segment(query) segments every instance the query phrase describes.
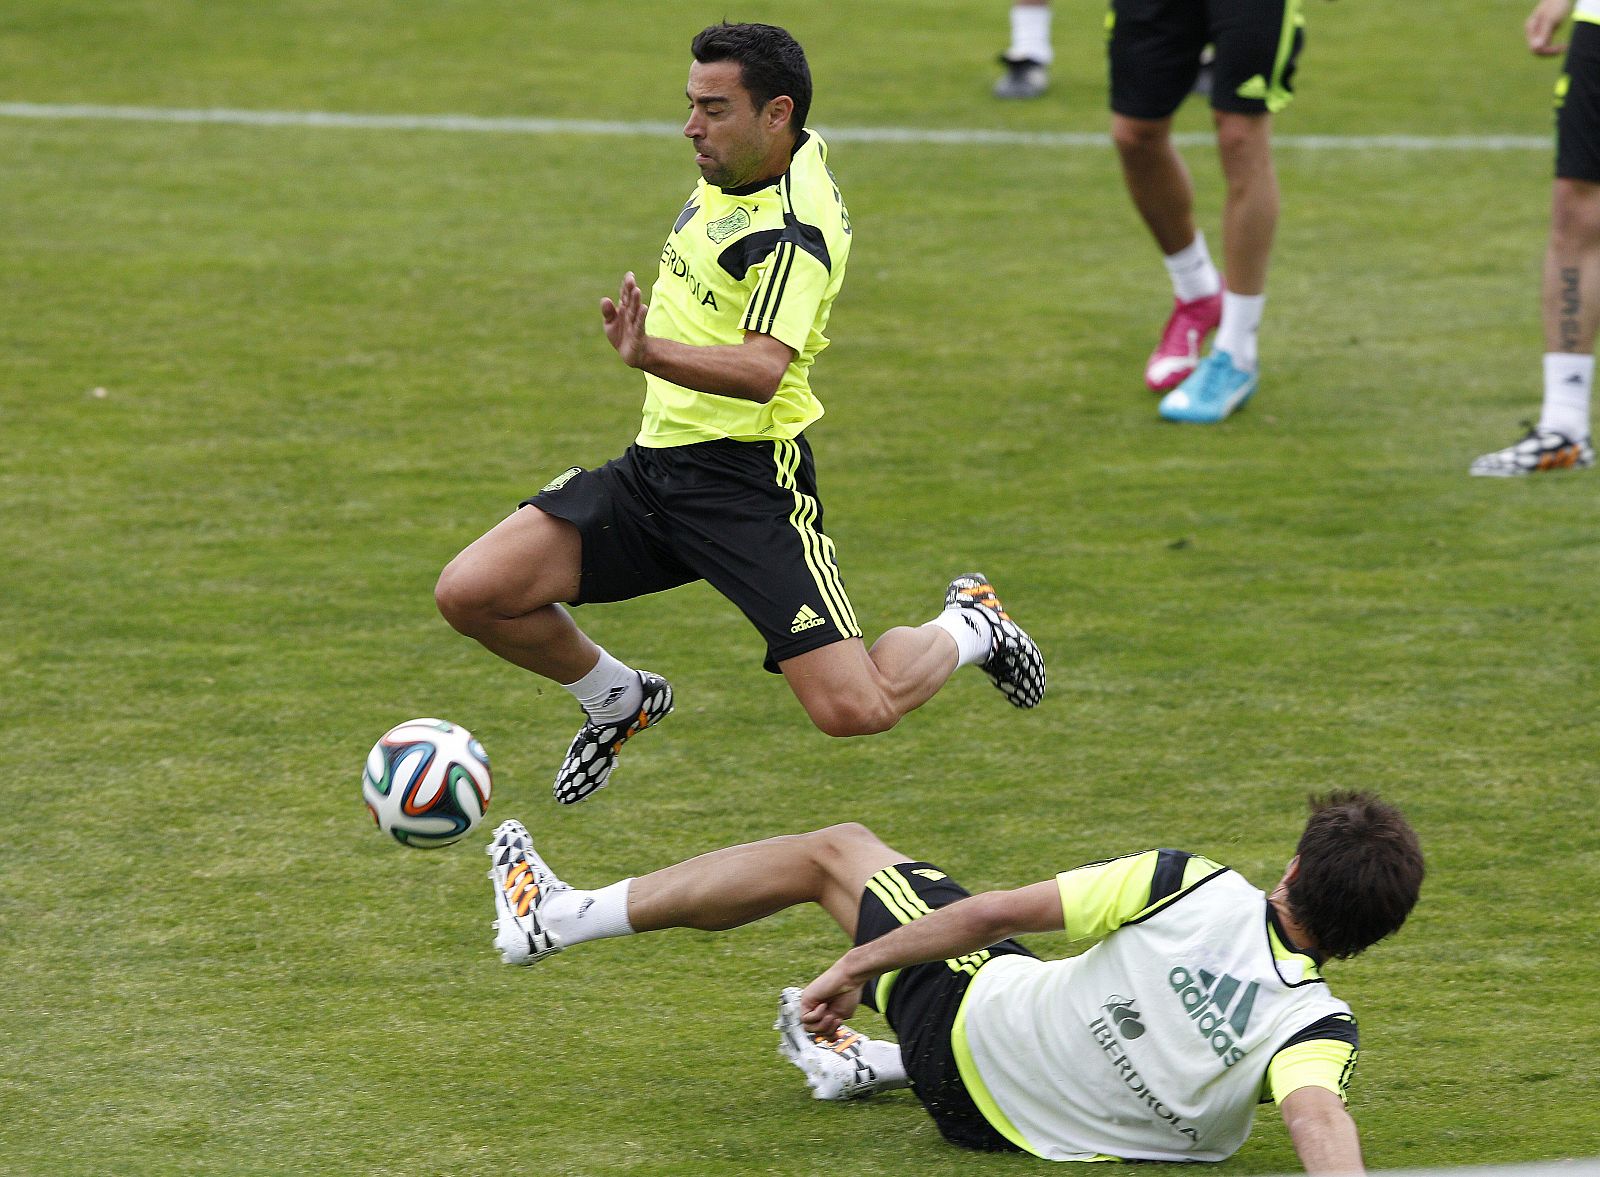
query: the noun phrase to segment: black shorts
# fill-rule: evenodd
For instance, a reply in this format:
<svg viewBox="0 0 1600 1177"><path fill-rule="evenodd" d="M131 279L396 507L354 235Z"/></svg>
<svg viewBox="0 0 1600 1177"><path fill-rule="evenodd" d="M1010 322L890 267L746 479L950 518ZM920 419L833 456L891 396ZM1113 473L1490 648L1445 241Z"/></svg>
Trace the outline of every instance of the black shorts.
<svg viewBox="0 0 1600 1177"><path fill-rule="evenodd" d="M833 541L824 533L810 446L804 439L752 442L717 440L670 448L630 447L622 456L591 472L573 467L523 502L576 525L582 537L582 576L577 604L625 600L704 579L743 612L767 642L766 669L777 672L777 662L861 634L835 562Z"/></svg>
<svg viewBox="0 0 1600 1177"><path fill-rule="evenodd" d="M1292 99L1292 80L1304 39L1301 0L1111 0L1109 47L1111 110L1126 117L1155 120L1171 116L1194 86L1203 50L1209 43L1215 50L1210 105L1218 111L1252 114L1280 111Z"/></svg>
<svg viewBox="0 0 1600 1177"><path fill-rule="evenodd" d="M1020 1151L984 1118L961 1079L951 1041L951 1033L965 993L977 971L992 958L1005 954L1035 955L1015 940L1006 940L969 956L906 968L874 979L864 988L863 1003L881 1012L897 1035L912 1088L947 1141L964 1147L986 1151ZM856 944L866 943L924 914L968 896L969 892L929 863L912 862L881 870L869 880L860 905Z"/></svg>
<svg viewBox="0 0 1600 1177"><path fill-rule="evenodd" d="M1600 25L1580 20L1573 25L1563 74L1556 86L1556 177L1600 183Z"/></svg>

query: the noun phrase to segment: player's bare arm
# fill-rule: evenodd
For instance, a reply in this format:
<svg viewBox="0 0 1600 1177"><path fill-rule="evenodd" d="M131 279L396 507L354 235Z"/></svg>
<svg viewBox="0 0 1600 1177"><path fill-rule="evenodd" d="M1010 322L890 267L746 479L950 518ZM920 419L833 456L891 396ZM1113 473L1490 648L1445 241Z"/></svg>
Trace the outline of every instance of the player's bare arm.
<svg viewBox="0 0 1600 1177"><path fill-rule="evenodd" d="M1539 56L1555 56L1565 51L1567 45L1554 42L1555 34L1569 17L1573 8L1573 0L1540 0L1525 22L1525 33L1530 51Z"/></svg>
<svg viewBox="0 0 1600 1177"><path fill-rule="evenodd" d="M1338 1095L1324 1087L1306 1086L1291 1092L1282 1102L1280 1110L1299 1158L1307 1173L1317 1177L1365 1173L1356 1126Z"/></svg>
<svg viewBox="0 0 1600 1177"><path fill-rule="evenodd" d="M804 989L801 1000L804 1024L812 1033L830 1034L856 1010L861 987L876 975L917 964L957 957L976 952L1007 938L1022 934L1064 930L1065 924L1059 888L1054 878L1013 890L981 893L930 913L881 937L851 949Z"/></svg>
<svg viewBox="0 0 1600 1177"><path fill-rule="evenodd" d="M796 352L771 335L747 332L741 345L696 346L648 335L644 325L648 310L633 271L624 275L617 300L602 298L601 309L606 336L625 363L677 385L702 392L765 403L770 402Z"/></svg>

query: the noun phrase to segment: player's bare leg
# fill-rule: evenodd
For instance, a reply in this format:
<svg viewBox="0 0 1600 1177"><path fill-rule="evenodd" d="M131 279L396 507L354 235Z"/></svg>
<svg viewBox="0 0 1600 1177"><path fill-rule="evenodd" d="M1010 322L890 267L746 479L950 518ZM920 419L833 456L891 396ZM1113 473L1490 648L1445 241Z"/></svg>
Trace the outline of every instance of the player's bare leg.
<svg viewBox="0 0 1600 1177"><path fill-rule="evenodd" d="M1264 310L1266 277L1278 217L1279 197L1271 153L1271 116L1214 110L1218 148L1226 184L1223 218L1223 245L1226 286L1222 294L1219 320L1212 349L1187 378L1164 398L1158 410L1164 419L1210 425L1224 420L1253 395L1259 382L1257 336Z"/></svg>
<svg viewBox="0 0 1600 1177"><path fill-rule="evenodd" d="M495 944L507 964L528 965L583 941L675 928L689 928L712 932L735 928L805 902L821 905L853 942L863 892L874 873L910 860L855 822L723 849L592 891L577 890L561 880L538 854L524 826L509 820L497 829L488 851L494 863L490 871L497 911ZM815 1098L825 1100L857 1099L910 1084L898 1045L875 1040L842 1026L825 1035L814 1034L801 1023L800 988L783 989L776 1022L780 1054L803 1072Z"/></svg>
<svg viewBox="0 0 1600 1177"><path fill-rule="evenodd" d="M1113 115L1113 133L1129 194L1161 251L1173 286L1173 307L1160 339L1146 362L1145 382L1152 391L1167 392L1187 378L1199 364L1203 345L1221 318L1221 280L1194 220L1192 178L1171 141L1171 118L1152 120Z"/></svg>
<svg viewBox="0 0 1600 1177"><path fill-rule="evenodd" d="M930 624L919 627L895 627L880 637L870 652L858 637L842 641L784 660L779 666L787 682L817 727L826 734L839 737L880 733L892 727L905 715L933 697L958 666L958 647L951 635Z"/></svg>
<svg viewBox="0 0 1600 1177"><path fill-rule="evenodd" d="M1574 179L1557 178L1553 186L1551 228L1544 265L1542 292L1542 308L1546 352L1592 356L1600 329L1600 184Z"/></svg>
<svg viewBox="0 0 1600 1177"><path fill-rule="evenodd" d="M489 847L501 936L496 939L510 964L532 964L536 953L554 951L586 940L675 928L720 931L740 926L802 903L817 903L853 938L863 889L872 874L910 859L885 844L864 826L852 823L720 849L653 872L587 892L564 882L534 849L531 837L521 823L510 819L499 826Z"/></svg>
<svg viewBox="0 0 1600 1177"><path fill-rule="evenodd" d="M1584 468L1594 465L1590 417L1595 364L1594 351L1600 328L1600 183L1570 178L1556 178L1553 189L1550 233L1544 263L1541 296L1545 351L1543 358L1543 399L1537 425L1528 424L1526 435L1508 447L1479 456L1469 469L1472 475L1506 477Z"/></svg>
<svg viewBox="0 0 1600 1177"><path fill-rule="evenodd" d="M868 879L878 871L911 859L886 845L864 825L848 823L798 835L783 836L718 850L634 879L629 892L628 921L637 932L679 927L716 931L741 926L801 903L814 902L824 908L849 938L853 939L862 893Z"/></svg>
<svg viewBox="0 0 1600 1177"><path fill-rule="evenodd" d="M1134 205L1164 255L1177 253L1193 243L1197 232L1193 214L1194 195L1192 180L1186 165L1171 141L1172 119L1140 119L1114 113L1112 121L1112 137L1118 153L1126 186Z"/></svg>
<svg viewBox="0 0 1600 1177"><path fill-rule="evenodd" d="M441 573L435 589L436 605L450 625L508 662L563 684L575 681L592 669L599 657L599 648L581 632L560 603L578 596L581 573L581 539L575 526L533 507L524 507L507 517L457 555Z"/></svg>
<svg viewBox="0 0 1600 1177"><path fill-rule="evenodd" d="M832 736L872 735L894 726L900 718L932 698L958 667L978 664L1015 707L1036 707L1045 692L1045 662L1036 644L1006 613L993 589L979 572L955 577L946 590L945 608L935 619L919 627L897 627L886 632L868 651L858 638L842 640L778 663L795 695L819 729Z"/></svg>
<svg viewBox="0 0 1600 1177"><path fill-rule="evenodd" d="M584 799L607 783L622 743L672 711L672 688L662 677L622 664L582 633L560 602L577 598L581 587L582 539L574 525L529 505L518 510L465 549L442 572L435 590L437 606L452 626L507 661L562 684L578 701L586 716L557 773L553 789L558 801L569 804Z"/></svg>
<svg viewBox="0 0 1600 1177"><path fill-rule="evenodd" d="M1279 213L1279 191L1271 151L1271 115L1214 111L1219 154L1226 186L1223 214L1223 253L1228 292L1238 295L1259 296L1265 292L1267 274Z"/></svg>

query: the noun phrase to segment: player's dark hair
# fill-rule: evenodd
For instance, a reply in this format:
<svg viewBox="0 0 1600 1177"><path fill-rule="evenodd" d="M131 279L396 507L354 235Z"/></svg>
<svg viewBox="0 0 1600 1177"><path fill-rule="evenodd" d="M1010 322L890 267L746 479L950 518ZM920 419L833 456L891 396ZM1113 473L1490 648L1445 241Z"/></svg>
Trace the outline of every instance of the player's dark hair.
<svg viewBox="0 0 1600 1177"><path fill-rule="evenodd" d="M1299 857L1298 877L1287 888L1291 913L1327 955L1337 958L1350 958L1399 929L1416 903L1424 874L1424 862L1417 835L1398 809L1367 792L1339 791L1309 798L1312 813L1296 849Z"/></svg>
<svg viewBox="0 0 1600 1177"><path fill-rule="evenodd" d="M812 99L812 81L803 49L785 29L758 23L733 24L724 22L704 29L692 41L691 50L695 60L703 64L735 60L741 67L742 83L751 94L758 111L777 96L786 95L793 101L791 128L797 136L805 125Z"/></svg>

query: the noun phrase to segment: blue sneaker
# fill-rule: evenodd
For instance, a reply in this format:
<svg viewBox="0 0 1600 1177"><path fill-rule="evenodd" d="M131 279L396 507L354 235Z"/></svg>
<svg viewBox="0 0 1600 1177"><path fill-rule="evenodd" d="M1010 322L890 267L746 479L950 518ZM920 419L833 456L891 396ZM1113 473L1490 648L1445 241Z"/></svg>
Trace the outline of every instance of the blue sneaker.
<svg viewBox="0 0 1600 1177"><path fill-rule="evenodd" d="M1159 406L1159 415L1168 420L1195 423L1220 423L1250 398L1258 384L1258 372L1240 369L1228 352L1217 348L1209 354L1183 383L1164 397Z"/></svg>

